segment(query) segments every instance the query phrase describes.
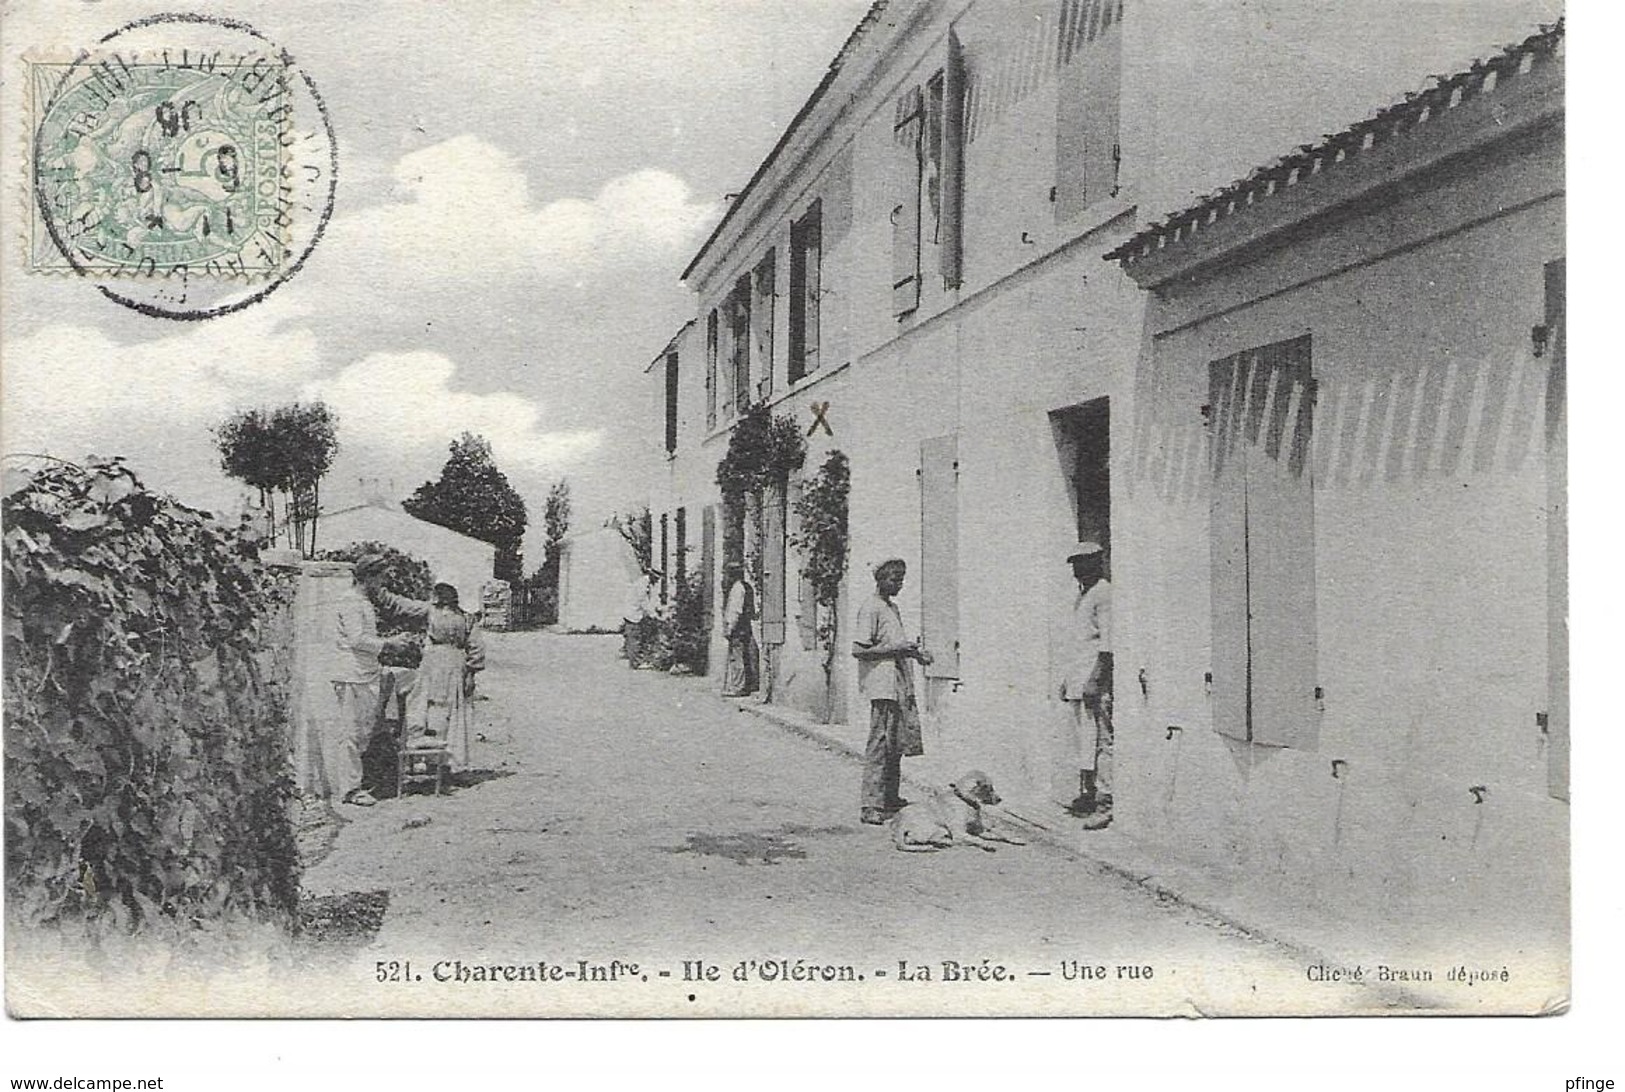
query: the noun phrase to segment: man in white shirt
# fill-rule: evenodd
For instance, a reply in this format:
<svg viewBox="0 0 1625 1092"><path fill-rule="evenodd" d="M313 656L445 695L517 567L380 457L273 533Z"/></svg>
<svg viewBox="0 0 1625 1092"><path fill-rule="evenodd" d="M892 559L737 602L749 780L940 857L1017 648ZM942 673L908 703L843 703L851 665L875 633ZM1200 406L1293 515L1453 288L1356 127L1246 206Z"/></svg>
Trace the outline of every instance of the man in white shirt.
<svg viewBox="0 0 1625 1092"><path fill-rule="evenodd" d="M354 562L353 579L334 604L336 653L329 674L338 712L324 733L323 748L330 785L348 805L371 806L377 801L363 786L363 756L378 722L381 668L379 656L387 643L378 636L375 612L367 593L368 584L379 577L384 567L383 558L367 554Z"/></svg>
<svg viewBox="0 0 1625 1092"><path fill-rule="evenodd" d="M1083 829L1098 830L1110 825L1112 810L1111 756L1113 747L1112 696L1111 585L1105 574L1105 551L1098 542L1083 540L1067 555L1078 589L1066 626L1058 695L1065 709L1069 748L1079 772L1079 793L1067 810L1083 820Z"/></svg>
<svg viewBox="0 0 1625 1092"><path fill-rule="evenodd" d="M853 655L858 661L858 682L860 693L869 700L872 727L865 751L860 814L861 822L878 826L905 803L899 795L901 759L904 753L898 736L904 715L917 717L911 660L929 664L933 658L913 640L908 640L894 597L900 592L906 572L906 562L891 558L875 568L876 593L860 608L854 627Z"/></svg>

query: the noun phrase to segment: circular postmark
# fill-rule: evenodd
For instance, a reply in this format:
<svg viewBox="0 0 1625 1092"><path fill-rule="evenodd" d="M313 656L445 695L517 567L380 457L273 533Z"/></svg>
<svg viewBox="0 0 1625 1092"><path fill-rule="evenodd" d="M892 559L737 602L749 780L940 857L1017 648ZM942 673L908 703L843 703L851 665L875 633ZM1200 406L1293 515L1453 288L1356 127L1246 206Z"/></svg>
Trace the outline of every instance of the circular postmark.
<svg viewBox="0 0 1625 1092"><path fill-rule="evenodd" d="M238 311L264 299L299 272L320 241L335 208L339 155L330 116L315 83L286 50L243 22L193 13L162 13L127 23L69 60L30 60L28 94L31 113L33 216L28 243L30 271L73 274L91 281L105 297L145 315L197 321Z"/></svg>

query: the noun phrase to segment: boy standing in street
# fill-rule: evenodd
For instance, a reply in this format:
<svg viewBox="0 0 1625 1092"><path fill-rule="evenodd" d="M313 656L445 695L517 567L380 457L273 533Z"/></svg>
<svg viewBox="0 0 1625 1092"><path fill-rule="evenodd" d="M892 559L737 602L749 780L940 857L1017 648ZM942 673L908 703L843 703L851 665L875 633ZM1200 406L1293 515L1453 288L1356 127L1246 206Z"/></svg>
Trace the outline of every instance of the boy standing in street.
<svg viewBox="0 0 1625 1092"><path fill-rule="evenodd" d="M912 661L930 664L933 657L907 636L894 598L901 590L906 572L906 562L896 558L882 562L875 570L876 592L859 610L855 624L853 654L857 660L859 692L870 702L871 730L865 751L860 818L864 824L880 825L905 803L900 796L900 764L903 753L900 732L904 716L917 717L913 682Z"/></svg>

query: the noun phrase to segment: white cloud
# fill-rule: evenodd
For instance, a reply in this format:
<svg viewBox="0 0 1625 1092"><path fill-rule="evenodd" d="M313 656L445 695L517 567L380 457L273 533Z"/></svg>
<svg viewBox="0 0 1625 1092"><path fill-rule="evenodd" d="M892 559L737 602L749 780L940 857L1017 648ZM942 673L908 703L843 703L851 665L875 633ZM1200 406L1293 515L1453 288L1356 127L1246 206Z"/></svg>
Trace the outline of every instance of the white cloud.
<svg viewBox="0 0 1625 1092"><path fill-rule="evenodd" d="M499 464L523 481L554 475L597 450L601 435L591 430L548 432L541 429L541 407L533 400L509 392L478 394L456 389L457 364L437 353L371 354L332 375L308 329L277 331L269 319L247 312L153 340L126 345L95 329L55 324L7 344L4 382L3 451L49 454L76 461L88 454L125 456L148 483L204 507L232 509L243 489L220 475L211 428L239 408L321 397L337 412L344 470L399 479L436 472L448 442L467 429L491 439Z"/></svg>
<svg viewBox="0 0 1625 1092"><path fill-rule="evenodd" d="M366 208L336 220L328 248L365 255L375 277L429 281L466 280L489 284L499 279L569 279L625 263L663 263L675 268L717 213L715 206L694 201L687 182L665 171L645 168L610 179L591 198L569 197L534 205L526 177L513 155L477 136L465 134L408 154L396 165L389 203Z"/></svg>
<svg viewBox="0 0 1625 1092"><path fill-rule="evenodd" d="M374 353L332 377L306 385L305 397L324 399L340 417L341 436L372 447L421 454L426 447L438 451L466 430L490 439L499 466L514 465L539 473L556 473L559 467L594 452L601 437L597 431L544 432L539 427L542 409L533 401L508 392L478 394L454 389L457 364L439 353Z"/></svg>

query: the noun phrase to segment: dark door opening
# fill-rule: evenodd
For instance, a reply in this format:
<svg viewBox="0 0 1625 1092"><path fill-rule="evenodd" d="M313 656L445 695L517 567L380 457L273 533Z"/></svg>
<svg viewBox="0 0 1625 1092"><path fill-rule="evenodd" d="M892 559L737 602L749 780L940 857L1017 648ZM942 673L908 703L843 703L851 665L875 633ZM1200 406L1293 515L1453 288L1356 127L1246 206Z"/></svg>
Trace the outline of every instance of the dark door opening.
<svg viewBox="0 0 1625 1092"><path fill-rule="evenodd" d="M1108 398L1099 398L1051 414L1051 423L1063 475L1065 478L1077 539L1097 541L1109 554L1111 518L1110 461L1110 411Z"/></svg>

